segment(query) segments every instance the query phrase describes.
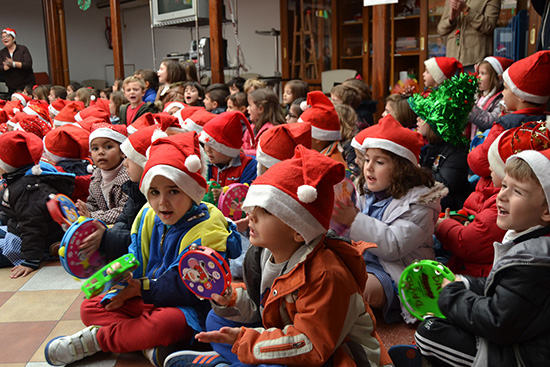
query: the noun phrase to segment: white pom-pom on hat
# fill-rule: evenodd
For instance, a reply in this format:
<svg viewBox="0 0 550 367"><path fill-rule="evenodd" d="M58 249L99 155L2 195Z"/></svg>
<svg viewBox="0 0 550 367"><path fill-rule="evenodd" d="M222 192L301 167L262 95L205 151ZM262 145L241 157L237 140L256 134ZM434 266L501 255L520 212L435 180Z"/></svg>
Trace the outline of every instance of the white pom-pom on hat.
<svg viewBox="0 0 550 367"><path fill-rule="evenodd" d="M297 195L299 200L304 203L311 203L316 200L317 196L317 189L309 185L302 185L298 187L297 191Z"/></svg>
<svg viewBox="0 0 550 367"><path fill-rule="evenodd" d="M157 140L158 139L165 137L168 137L168 134L160 129L156 129L153 133L151 139L151 143Z"/></svg>
<svg viewBox="0 0 550 367"><path fill-rule="evenodd" d="M93 173L94 168L92 164L88 164L86 168L87 172L91 174L92 173Z"/></svg>
<svg viewBox="0 0 550 367"><path fill-rule="evenodd" d="M33 166L31 171L32 171L33 176L34 175L40 175L42 172L41 168L39 164L37 164Z"/></svg>
<svg viewBox="0 0 550 367"><path fill-rule="evenodd" d="M193 155L188 156L185 161L185 166L189 171L193 173L198 172L201 168L201 163L200 159L197 155L193 154Z"/></svg>
<svg viewBox="0 0 550 367"><path fill-rule="evenodd" d="M304 111L311 107L311 106L307 104L307 101L303 101L300 103L300 107L302 111Z"/></svg>
<svg viewBox="0 0 550 367"><path fill-rule="evenodd" d="M92 101L95 101L97 97L95 95L91 95L90 98Z"/></svg>

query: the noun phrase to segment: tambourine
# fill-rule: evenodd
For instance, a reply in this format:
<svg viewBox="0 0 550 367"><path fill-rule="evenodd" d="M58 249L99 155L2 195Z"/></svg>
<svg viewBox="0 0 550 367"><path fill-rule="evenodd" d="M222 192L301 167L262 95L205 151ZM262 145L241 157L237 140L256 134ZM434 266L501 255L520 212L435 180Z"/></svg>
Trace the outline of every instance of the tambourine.
<svg viewBox="0 0 550 367"><path fill-rule="evenodd" d="M82 286L81 289L84 292L87 299L94 297L108 290L125 278L127 274L134 271L139 265L139 263L133 254L126 254L111 262L92 275Z"/></svg>
<svg viewBox="0 0 550 367"><path fill-rule="evenodd" d="M461 209L461 210L456 211L452 211L449 213L450 217L450 219L453 219L463 224L468 221L468 222L472 222L475 218L475 215L469 215L466 211ZM440 213L439 216L441 218L445 218L445 213Z"/></svg>
<svg viewBox="0 0 550 367"><path fill-rule="evenodd" d="M213 180L209 180L207 183L208 188L202 201L210 203L214 205L216 205L216 201L213 196L212 189L221 189L222 187L217 182Z"/></svg>
<svg viewBox="0 0 550 367"><path fill-rule="evenodd" d="M232 219L233 220L238 220L243 218L247 215L242 209L242 205L249 189L248 185L239 183L235 183L230 185L223 188L223 192L220 196L218 200L218 207L221 211L224 216Z"/></svg>
<svg viewBox="0 0 550 367"><path fill-rule="evenodd" d="M69 227L69 226L76 222L79 216L77 207L74 203L68 196L61 194L50 194L48 202L46 204L49 212L53 220L59 224L65 232Z"/></svg>
<svg viewBox="0 0 550 367"><path fill-rule="evenodd" d="M179 272L183 282L190 291L202 299L211 299L213 293L223 295L230 285L232 279L230 269L228 264L218 252L210 248L193 244L189 248L183 255L179 263Z"/></svg>
<svg viewBox="0 0 550 367"><path fill-rule="evenodd" d="M453 282L456 277L446 266L434 260L422 260L413 263L406 268L401 275L398 286L398 293L402 303L409 312L418 319L423 320L427 316L433 316L441 318L446 318L441 312L438 305L439 295L442 289L442 283L445 278Z"/></svg>
<svg viewBox="0 0 550 367"><path fill-rule="evenodd" d="M59 250L60 261L66 271L75 277L82 279L87 278L91 276L106 264L105 256L98 250L88 256L84 251L80 251L79 247L84 239L97 230L97 227L93 219L80 216L77 221L70 226L62 238ZM99 222L106 227L105 223Z"/></svg>
<svg viewBox="0 0 550 367"><path fill-rule="evenodd" d="M335 208L337 207L339 202L347 204L355 204L357 200L357 196L355 187L353 183L350 179L346 177L339 183L334 186L334 204ZM330 224L330 228L334 230L337 235L342 236L346 233L349 228L331 219Z"/></svg>

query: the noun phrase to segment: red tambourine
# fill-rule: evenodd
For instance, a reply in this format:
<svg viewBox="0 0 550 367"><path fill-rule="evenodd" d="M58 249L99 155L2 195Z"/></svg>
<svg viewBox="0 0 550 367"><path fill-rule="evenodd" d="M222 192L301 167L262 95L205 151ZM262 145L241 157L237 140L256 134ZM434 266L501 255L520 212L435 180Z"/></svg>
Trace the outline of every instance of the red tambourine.
<svg viewBox="0 0 550 367"><path fill-rule="evenodd" d="M218 207L224 216L229 218L233 220L238 220L244 218L246 215L242 208L242 204L247 194L249 188L247 184L236 183L230 185L223 188L223 192L220 196L218 202Z"/></svg>
<svg viewBox="0 0 550 367"><path fill-rule="evenodd" d="M47 208L53 220L59 224L65 232L74 222L76 222L79 216L77 207L74 203L68 196L61 194L51 194L47 203Z"/></svg>
<svg viewBox="0 0 550 367"><path fill-rule="evenodd" d="M183 282L190 291L202 299L211 299L213 293L223 295L230 285L232 279L230 269L227 263L218 252L210 248L193 244L189 248L183 255L179 263L179 272Z"/></svg>

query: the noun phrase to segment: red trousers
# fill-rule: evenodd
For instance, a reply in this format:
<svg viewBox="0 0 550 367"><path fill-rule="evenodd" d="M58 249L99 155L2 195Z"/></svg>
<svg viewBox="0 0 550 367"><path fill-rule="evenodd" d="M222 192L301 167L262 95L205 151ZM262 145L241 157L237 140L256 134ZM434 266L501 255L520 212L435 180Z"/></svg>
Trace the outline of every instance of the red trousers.
<svg viewBox="0 0 550 367"><path fill-rule="evenodd" d="M190 340L194 332L192 328L188 326L184 314L180 309L173 307L156 307L150 304L145 304L141 297L135 297L125 301L121 307L110 311L105 309L100 303L103 296L99 296L89 300L84 300L81 306L81 319L86 326L97 325L101 326L98 331L97 336L99 345L104 352L122 353L143 350L161 345L166 346L179 342L185 342Z"/></svg>

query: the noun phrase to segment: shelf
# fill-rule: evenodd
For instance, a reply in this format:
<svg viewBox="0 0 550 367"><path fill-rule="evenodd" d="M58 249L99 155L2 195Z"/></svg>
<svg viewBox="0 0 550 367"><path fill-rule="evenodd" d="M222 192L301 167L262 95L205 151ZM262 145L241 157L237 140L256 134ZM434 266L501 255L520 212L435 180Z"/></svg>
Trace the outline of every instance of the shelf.
<svg viewBox="0 0 550 367"><path fill-rule="evenodd" d="M341 26L346 26L361 25L363 24L363 20L361 19L359 20L350 20L342 22Z"/></svg>
<svg viewBox="0 0 550 367"><path fill-rule="evenodd" d="M361 59L362 59L363 55L354 55L352 56L341 56L341 59L344 60Z"/></svg>
<svg viewBox="0 0 550 367"><path fill-rule="evenodd" d="M396 51L394 55L395 57L410 56L419 56L420 54L420 50L418 49L415 50L400 51Z"/></svg>
<svg viewBox="0 0 550 367"><path fill-rule="evenodd" d="M401 20L405 20L420 19L420 15L412 15L408 16L396 16L392 19L395 21Z"/></svg>

